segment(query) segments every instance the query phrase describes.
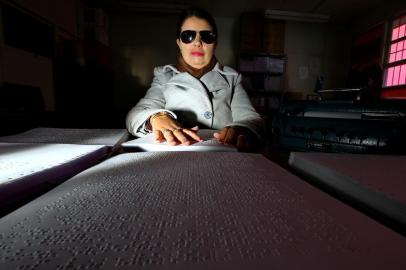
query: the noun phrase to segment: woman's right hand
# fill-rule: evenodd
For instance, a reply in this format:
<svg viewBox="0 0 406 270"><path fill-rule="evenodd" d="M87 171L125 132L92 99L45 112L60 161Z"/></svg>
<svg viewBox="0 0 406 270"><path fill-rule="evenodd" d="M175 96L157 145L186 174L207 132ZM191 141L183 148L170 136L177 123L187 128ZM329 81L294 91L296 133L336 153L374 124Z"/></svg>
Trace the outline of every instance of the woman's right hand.
<svg viewBox="0 0 406 270"><path fill-rule="evenodd" d="M164 114L157 116L150 118L150 123L155 138L158 142L162 142L167 141L171 145L175 145L179 144L186 145L190 145L194 141L199 141L203 140L195 133L199 130L197 126L190 129L182 128L180 124L174 119L168 115Z"/></svg>

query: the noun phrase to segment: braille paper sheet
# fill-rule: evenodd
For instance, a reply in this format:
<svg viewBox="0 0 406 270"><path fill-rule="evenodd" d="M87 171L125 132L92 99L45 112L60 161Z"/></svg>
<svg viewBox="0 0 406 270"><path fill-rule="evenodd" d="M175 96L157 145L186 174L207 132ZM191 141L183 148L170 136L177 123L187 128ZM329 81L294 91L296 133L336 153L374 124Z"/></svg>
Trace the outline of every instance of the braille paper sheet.
<svg viewBox="0 0 406 270"><path fill-rule="evenodd" d="M129 134L127 130L123 129L80 129L58 128L39 127L29 130L25 132L9 136L0 137L0 142L29 143L43 143L66 144L93 145L106 145L116 150L121 144L129 138Z"/></svg>
<svg viewBox="0 0 406 270"><path fill-rule="evenodd" d="M406 269L406 238L313 187L260 155L223 152L143 152L118 155L79 174L42 196L0 219L0 269L402 269Z"/></svg>
<svg viewBox="0 0 406 270"><path fill-rule="evenodd" d="M108 151L107 146L93 145L46 144L16 143L0 143L0 206L8 204L15 201L19 198L45 187L56 184L71 177L75 174L101 161L107 155Z"/></svg>
<svg viewBox="0 0 406 270"><path fill-rule="evenodd" d="M340 192L362 204L394 220L403 226L406 232L406 156L396 155L377 155L333 153L305 153L293 152L290 156L289 163L292 167L298 170L312 179L330 187Z"/></svg>
<svg viewBox="0 0 406 270"><path fill-rule="evenodd" d="M201 142L194 142L190 145L177 145L173 146L165 142L160 143L156 141L153 134L150 134L144 137L138 138L124 143L121 145L125 148L131 148L136 149L142 151L198 151L221 152L235 152L238 150L234 146L221 144L212 136L218 130L202 129L196 133L204 140Z"/></svg>

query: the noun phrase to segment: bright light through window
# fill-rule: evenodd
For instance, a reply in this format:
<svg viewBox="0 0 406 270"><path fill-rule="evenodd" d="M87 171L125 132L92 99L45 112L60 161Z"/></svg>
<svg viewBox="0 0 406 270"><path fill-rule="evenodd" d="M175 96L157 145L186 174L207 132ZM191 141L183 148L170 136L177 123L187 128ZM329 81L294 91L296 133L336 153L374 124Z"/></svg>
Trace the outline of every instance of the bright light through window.
<svg viewBox="0 0 406 270"><path fill-rule="evenodd" d="M397 61L404 60L406 59L406 40L404 41L397 42L391 45L389 57L389 63L392 63Z"/></svg>
<svg viewBox="0 0 406 270"><path fill-rule="evenodd" d="M406 14L393 20L392 25L391 40L389 48L386 68L385 73L384 87L391 87L402 86L406 85L406 21Z"/></svg>
<svg viewBox="0 0 406 270"><path fill-rule="evenodd" d="M392 36L391 40L394 41L401 38L405 37L406 18L406 15L396 20L394 20L393 25L392 32Z"/></svg>

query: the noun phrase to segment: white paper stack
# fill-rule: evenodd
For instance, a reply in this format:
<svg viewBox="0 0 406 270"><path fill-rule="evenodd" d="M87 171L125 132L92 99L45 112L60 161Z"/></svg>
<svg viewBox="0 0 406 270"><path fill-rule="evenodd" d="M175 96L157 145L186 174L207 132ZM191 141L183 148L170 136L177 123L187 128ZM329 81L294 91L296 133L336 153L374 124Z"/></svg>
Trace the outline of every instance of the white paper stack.
<svg viewBox="0 0 406 270"><path fill-rule="evenodd" d="M32 195L56 185L66 180L79 172L84 170L104 159L108 155L108 150L107 146L93 145L46 144L18 143L0 143L0 208L7 207L32 196Z"/></svg>

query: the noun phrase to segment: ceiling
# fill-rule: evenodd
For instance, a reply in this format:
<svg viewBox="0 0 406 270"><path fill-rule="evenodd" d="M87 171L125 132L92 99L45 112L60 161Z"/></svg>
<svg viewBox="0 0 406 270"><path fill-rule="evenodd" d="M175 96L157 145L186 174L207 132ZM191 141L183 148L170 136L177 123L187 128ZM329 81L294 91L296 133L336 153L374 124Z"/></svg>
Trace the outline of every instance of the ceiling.
<svg viewBox="0 0 406 270"><path fill-rule="evenodd" d="M367 14L371 11L383 8L387 5L399 3L406 8L406 0L83 0L91 5L99 5L107 9L119 11L150 12L176 12L187 6L194 5L203 7L210 11L215 16L239 16L242 12L259 11L263 11L267 9L319 14L330 16L332 22L337 22L348 23L361 16Z"/></svg>

